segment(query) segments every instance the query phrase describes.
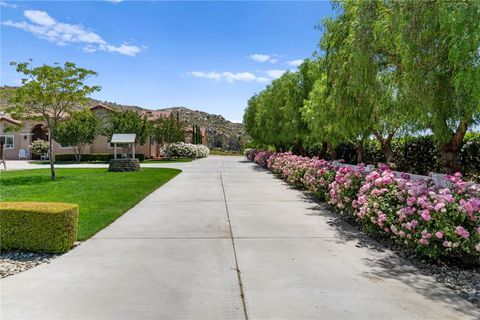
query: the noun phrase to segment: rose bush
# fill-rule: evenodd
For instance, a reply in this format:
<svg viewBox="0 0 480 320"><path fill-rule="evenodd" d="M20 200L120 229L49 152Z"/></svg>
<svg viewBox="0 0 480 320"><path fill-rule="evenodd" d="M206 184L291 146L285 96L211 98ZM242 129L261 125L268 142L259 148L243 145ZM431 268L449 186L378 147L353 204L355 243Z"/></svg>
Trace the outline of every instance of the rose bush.
<svg viewBox="0 0 480 320"><path fill-rule="evenodd" d="M368 173L364 166L345 166L316 158L302 157L288 153L274 153L255 150L250 150L248 157L270 170L291 184L308 190L321 200L326 200L338 211L348 215L355 219L367 233L392 239L396 242L432 258L445 257L476 259L480 258L480 191L478 186L462 180L461 173L448 177L448 187L437 187L430 180L422 179L413 180L408 174L398 175L382 164Z"/></svg>

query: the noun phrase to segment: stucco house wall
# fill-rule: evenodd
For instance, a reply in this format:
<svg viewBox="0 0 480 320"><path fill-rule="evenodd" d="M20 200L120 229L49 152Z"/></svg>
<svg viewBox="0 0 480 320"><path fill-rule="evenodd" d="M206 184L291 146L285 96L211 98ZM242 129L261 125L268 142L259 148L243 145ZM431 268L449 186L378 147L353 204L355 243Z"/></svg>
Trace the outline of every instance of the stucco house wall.
<svg viewBox="0 0 480 320"><path fill-rule="evenodd" d="M0 116L0 136L13 137L13 148L4 148L4 155L5 159L10 160L18 159L18 154L20 149L27 150L27 159L32 159L32 154L30 146L32 142L38 138L39 128L43 128L44 134L43 140L48 140L48 133L45 129L45 123L41 121L31 120L24 120L20 121L4 116ZM114 151L112 146L110 146L108 137L99 134L92 144L86 146L83 153L108 153L113 154ZM137 154L144 154L146 158L156 157L158 145L153 139L148 139L144 145L138 144L135 145L135 150ZM102 125L106 126L108 122L108 116L112 109L102 105L98 105L90 108L102 121ZM53 143L54 154L71 154L75 152L72 147L63 147L55 141ZM165 111L149 111L145 113L152 121L161 116L166 116ZM206 128L201 128L203 144L207 145ZM191 139L191 133L186 127L185 134L186 140Z"/></svg>

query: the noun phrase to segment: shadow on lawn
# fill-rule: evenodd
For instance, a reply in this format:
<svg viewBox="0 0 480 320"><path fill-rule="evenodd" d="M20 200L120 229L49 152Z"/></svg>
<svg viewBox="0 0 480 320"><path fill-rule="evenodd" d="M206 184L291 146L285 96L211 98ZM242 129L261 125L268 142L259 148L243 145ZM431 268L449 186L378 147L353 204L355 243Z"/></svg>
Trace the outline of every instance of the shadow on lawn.
<svg viewBox="0 0 480 320"><path fill-rule="evenodd" d="M32 175L30 176L6 177L2 177L0 182L1 186L19 186L36 185L45 184L49 182L52 182L50 175ZM65 179L64 177L58 177L58 175L55 181L57 181Z"/></svg>

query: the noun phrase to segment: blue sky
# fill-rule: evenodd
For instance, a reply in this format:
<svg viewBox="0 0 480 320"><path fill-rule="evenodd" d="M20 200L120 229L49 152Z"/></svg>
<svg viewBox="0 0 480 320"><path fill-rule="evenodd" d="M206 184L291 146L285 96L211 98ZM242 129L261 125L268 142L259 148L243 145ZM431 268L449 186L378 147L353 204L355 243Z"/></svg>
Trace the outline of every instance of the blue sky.
<svg viewBox="0 0 480 320"><path fill-rule="evenodd" d="M229 120L241 121L247 101L253 94L262 90L271 79L277 77L285 70L294 70L301 59L309 57L316 48L322 32L314 27L324 18L332 14L330 2L165 2L145 1L5 1L1 0L1 85L18 85L20 77L10 65L9 61L25 61L31 57L36 65L70 61L100 74L89 82L102 86L102 91L95 94L94 98L155 109L176 106L182 106L222 115Z"/></svg>

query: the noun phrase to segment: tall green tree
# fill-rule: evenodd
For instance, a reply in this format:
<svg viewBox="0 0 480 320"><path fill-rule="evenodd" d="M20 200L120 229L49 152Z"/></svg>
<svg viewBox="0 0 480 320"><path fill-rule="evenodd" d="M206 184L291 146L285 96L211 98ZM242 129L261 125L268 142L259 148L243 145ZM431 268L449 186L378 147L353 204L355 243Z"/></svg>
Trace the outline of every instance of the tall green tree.
<svg viewBox="0 0 480 320"><path fill-rule="evenodd" d="M464 136L468 129L480 122L480 0L451 1L443 0L421 2L409 0L394 3L399 20L397 32L398 47L401 57L401 65L404 70L402 78L412 104L416 106L415 115L423 128L431 130L440 146L442 164L445 171L451 173L460 170L459 154Z"/></svg>
<svg viewBox="0 0 480 320"><path fill-rule="evenodd" d="M150 136L152 131L152 125L147 116L146 115L142 115L137 112L133 110L128 110L124 111L114 111L110 114L109 118L109 122L107 126L104 130L104 134L111 140L112 135L116 133L123 134L136 134L136 143L145 144Z"/></svg>
<svg viewBox="0 0 480 320"><path fill-rule="evenodd" d="M159 153L159 149L161 144L179 142L184 141L184 124L177 118L172 115L171 116L161 117L156 120L153 125L152 132L153 136L157 142L157 154Z"/></svg>
<svg viewBox="0 0 480 320"><path fill-rule="evenodd" d="M84 110L71 112L69 116L66 120L59 123L57 130L56 141L62 145L72 146L77 163L80 162L86 146L92 143L101 132L101 121L94 113L87 109Z"/></svg>
<svg viewBox="0 0 480 320"><path fill-rule="evenodd" d="M334 5L338 13L336 17L327 19L324 23L325 31L319 47L325 52L325 60L326 84L331 106L340 117L336 117L337 124L342 127L344 133L351 139L361 143L366 137L373 135L379 142L388 162L394 161L391 143L393 138L399 131L408 127L410 114L409 105L405 102L402 84L399 80L403 70L398 63L399 58L395 46L391 40L392 32L396 30L395 12L388 1L374 0L370 1L345 1L339 2Z"/></svg>
<svg viewBox="0 0 480 320"><path fill-rule="evenodd" d="M49 138L50 172L52 180L56 179L54 163L55 156L52 143L56 138L58 124L72 111L78 106L86 102L88 95L101 89L99 86L90 86L85 84L88 78L97 75L95 71L77 67L74 63L66 62L63 66L59 65L50 66L44 65L37 67L31 66L30 62L21 63L11 62L11 65L16 66L16 71L22 74L22 86L16 89L12 98L13 106L6 111L24 117L39 117L45 122L48 128Z"/></svg>

